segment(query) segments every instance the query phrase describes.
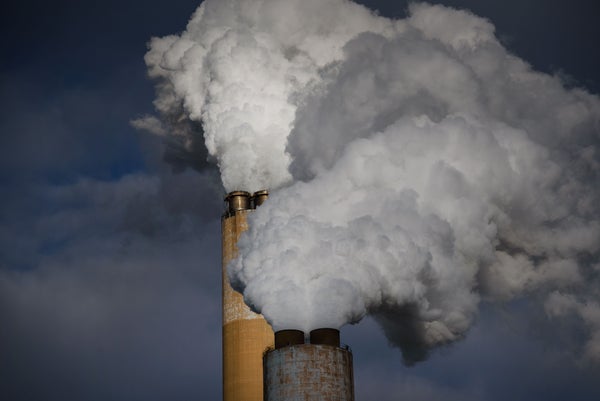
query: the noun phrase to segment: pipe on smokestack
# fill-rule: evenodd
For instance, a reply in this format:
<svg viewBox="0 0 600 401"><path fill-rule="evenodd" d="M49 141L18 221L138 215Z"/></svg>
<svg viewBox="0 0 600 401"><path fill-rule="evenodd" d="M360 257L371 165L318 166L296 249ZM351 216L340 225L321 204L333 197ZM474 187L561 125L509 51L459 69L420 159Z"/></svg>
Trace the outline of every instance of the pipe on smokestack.
<svg viewBox="0 0 600 401"><path fill-rule="evenodd" d="M311 331L310 336L310 343L304 343L304 332L297 330L283 330L275 333L275 348L266 352L263 358L264 380L264 401L273 401L318 400L323 401L354 401L353 370L352 355L348 347L340 348L339 331L335 329L325 328Z"/></svg>
<svg viewBox="0 0 600 401"><path fill-rule="evenodd" d="M251 209L251 196L249 192L243 191L233 191L226 195L225 200L227 207L227 212L229 215L233 215L237 212Z"/></svg>
<svg viewBox="0 0 600 401"><path fill-rule="evenodd" d="M256 191L252 196L253 204L254 209L255 208L256 208L263 204L267 199L268 197L268 191L266 190Z"/></svg>
<svg viewBox="0 0 600 401"><path fill-rule="evenodd" d="M223 375L223 401L263 401L263 380L262 357L265 350L273 346L274 338L272 329L262 316L251 311L245 303L241 294L233 290L229 282L227 271L227 264L237 256L237 242L241 233L247 229L247 215L255 206L263 203L268 195L268 191L259 191L253 195L244 191L235 191L230 193L225 197L226 207L222 219L222 311L223 325L222 329Z"/></svg>
<svg viewBox="0 0 600 401"><path fill-rule="evenodd" d="M336 347L340 347L340 334L339 330L330 328L321 328L310 331L310 344L317 344L328 345Z"/></svg>
<svg viewBox="0 0 600 401"><path fill-rule="evenodd" d="M304 344L304 338L305 336L303 331L299 330L280 330L275 333L275 349L278 349L287 346L300 344Z"/></svg>

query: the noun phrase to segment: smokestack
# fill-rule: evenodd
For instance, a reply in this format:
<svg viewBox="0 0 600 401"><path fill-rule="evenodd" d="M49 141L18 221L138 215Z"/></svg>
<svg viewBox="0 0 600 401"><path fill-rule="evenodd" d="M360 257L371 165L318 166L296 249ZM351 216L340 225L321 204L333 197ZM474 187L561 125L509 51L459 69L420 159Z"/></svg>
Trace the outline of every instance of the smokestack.
<svg viewBox="0 0 600 401"><path fill-rule="evenodd" d="M257 206L263 203L268 196L268 191L260 191L251 196L249 192L239 191L230 192L225 198L226 206L222 219L222 315L223 325L222 330L223 374L223 401L263 401L262 355L266 349L273 346L274 338L272 329L262 316L251 311L245 303L241 294L233 290L229 282L226 269L229 262L237 256L237 242L241 233L247 229L247 213Z"/></svg>
<svg viewBox="0 0 600 401"><path fill-rule="evenodd" d="M325 401L354 401L352 354L348 347L340 347L339 330L328 328L323 328L310 331L310 343L304 343L304 332L297 330L283 330L275 333L275 348L266 352L263 359L264 373L264 401L316 400Z"/></svg>
<svg viewBox="0 0 600 401"><path fill-rule="evenodd" d="M268 191L266 190L262 190L254 193L252 197L253 202L253 206L254 208L258 207L264 203L268 197Z"/></svg>

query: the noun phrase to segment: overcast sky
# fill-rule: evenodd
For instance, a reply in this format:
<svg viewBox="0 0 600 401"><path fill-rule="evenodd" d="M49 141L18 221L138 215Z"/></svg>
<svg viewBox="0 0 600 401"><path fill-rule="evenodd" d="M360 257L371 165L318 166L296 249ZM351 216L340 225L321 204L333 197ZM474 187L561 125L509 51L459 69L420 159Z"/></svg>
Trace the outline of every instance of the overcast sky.
<svg viewBox="0 0 600 401"><path fill-rule="evenodd" d="M221 399L220 224L223 191L215 167L197 161L201 171L177 168L166 162L162 140L131 128L130 120L153 111L154 88L147 76L143 58L149 38L182 32L198 1L106 1L100 2L60 1L56 2L24 1L9 5L0 16L0 188L2 192L0 224L0 398L10 400L217 400ZM581 362L575 352L587 334L567 319L559 322L547 319L531 299L522 299L502 305L482 304L477 321L464 340L434 352L428 360L411 367L403 366L399 351L389 347L381 329L370 319L342 329L342 340L353 348L357 400L600 400L599 367ZM550 0L508 1L449 0L432 2L470 10L492 22L503 45L540 71L561 76L569 87L582 87L597 95L600 91L600 65L597 48L599 10L595 0ZM387 17L405 17L406 1L359 1Z"/></svg>

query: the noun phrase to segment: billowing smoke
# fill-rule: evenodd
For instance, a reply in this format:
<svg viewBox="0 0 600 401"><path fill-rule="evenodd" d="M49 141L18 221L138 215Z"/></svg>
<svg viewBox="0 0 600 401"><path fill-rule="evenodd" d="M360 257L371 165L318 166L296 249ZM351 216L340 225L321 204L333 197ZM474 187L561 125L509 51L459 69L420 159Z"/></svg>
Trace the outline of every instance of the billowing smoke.
<svg viewBox="0 0 600 401"><path fill-rule="evenodd" d="M480 301L508 301L532 294L544 300L545 313L553 319L576 311L589 335L581 349L585 358L600 362L599 276L600 272L600 153L600 99L580 89L566 89L559 78L534 71L527 63L507 51L494 35L493 24L468 12L424 4L411 4L407 19L393 20L380 17L361 6L345 0L206 0L198 9L181 35L152 39L146 59L151 76L159 81L155 104L164 121L177 121L176 115L202 125L207 151L218 163L226 190L272 189L270 199L250 216L250 229L239 242L240 256L230 267L230 277L249 305L265 316L275 329L292 328L340 327L372 314L381 324L391 342L399 346L408 362L425 358L428 349L462 338L472 323ZM150 117L136 124L156 125Z"/></svg>

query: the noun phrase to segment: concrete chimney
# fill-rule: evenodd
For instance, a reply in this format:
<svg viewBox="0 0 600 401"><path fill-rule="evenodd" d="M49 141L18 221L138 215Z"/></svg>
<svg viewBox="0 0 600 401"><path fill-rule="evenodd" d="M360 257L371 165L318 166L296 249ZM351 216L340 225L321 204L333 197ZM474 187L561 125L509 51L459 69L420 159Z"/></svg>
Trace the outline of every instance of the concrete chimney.
<svg viewBox="0 0 600 401"><path fill-rule="evenodd" d="M310 343L304 343L304 333L297 330L283 330L275 333L275 348L266 352L263 358L264 378L264 401L354 401L352 354L348 347L341 347L338 329L324 328L311 331L310 336Z"/></svg>
<svg viewBox="0 0 600 401"><path fill-rule="evenodd" d="M274 345L274 337L272 329L262 316L253 312L245 305L242 295L234 290L230 285L226 269L228 263L237 256L237 242L241 233L247 229L247 213L264 202L268 196L268 191L259 191L253 195L243 191L235 191L230 193L225 197L226 207L222 219L222 310L223 394L223 401L263 401L263 376L262 357L266 349Z"/></svg>

